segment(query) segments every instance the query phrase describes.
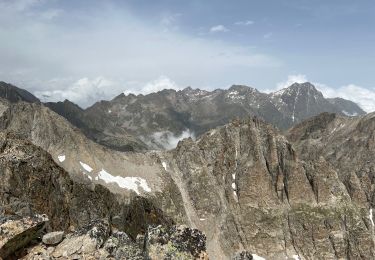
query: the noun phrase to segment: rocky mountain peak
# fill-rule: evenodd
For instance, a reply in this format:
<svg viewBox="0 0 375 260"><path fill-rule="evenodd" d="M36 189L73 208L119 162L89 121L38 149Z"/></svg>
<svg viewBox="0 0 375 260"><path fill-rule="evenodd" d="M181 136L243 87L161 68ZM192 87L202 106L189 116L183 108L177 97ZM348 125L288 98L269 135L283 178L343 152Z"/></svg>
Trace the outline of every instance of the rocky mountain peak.
<svg viewBox="0 0 375 260"><path fill-rule="evenodd" d="M38 103L41 101L29 92L23 89L21 89L11 84L0 81L0 97L4 98L13 103L23 101L33 103Z"/></svg>

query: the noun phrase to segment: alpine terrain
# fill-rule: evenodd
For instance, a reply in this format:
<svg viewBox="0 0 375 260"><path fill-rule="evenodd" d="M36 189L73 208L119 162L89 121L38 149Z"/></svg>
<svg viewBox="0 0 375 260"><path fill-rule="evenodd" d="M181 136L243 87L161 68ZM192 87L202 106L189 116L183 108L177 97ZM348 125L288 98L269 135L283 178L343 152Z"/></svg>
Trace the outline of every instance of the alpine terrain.
<svg viewBox="0 0 375 260"><path fill-rule="evenodd" d="M293 84L287 88L267 94L250 87L234 85L227 90L208 91L189 88L180 91L165 90L147 95L122 94L109 101L101 101L84 110L70 101L44 103L28 92L6 83L0 83L0 258L11 259L278 259L375 259L375 229L373 217L375 206L375 113L366 114L357 104L340 98L327 99L311 83Z"/></svg>

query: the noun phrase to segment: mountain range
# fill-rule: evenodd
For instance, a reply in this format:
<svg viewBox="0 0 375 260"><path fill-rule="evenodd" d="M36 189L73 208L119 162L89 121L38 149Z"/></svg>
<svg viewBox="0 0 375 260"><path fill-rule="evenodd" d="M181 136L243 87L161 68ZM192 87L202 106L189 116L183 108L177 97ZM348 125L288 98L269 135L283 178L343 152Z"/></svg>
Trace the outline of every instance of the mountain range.
<svg viewBox="0 0 375 260"><path fill-rule="evenodd" d="M173 149L181 138L190 136L197 137L210 129L227 123L234 118L242 119L251 116L256 116L272 124L281 130L286 130L307 118L326 112L336 113L342 115L353 116L366 114L357 104L341 98L327 99L311 83L294 84L289 87L269 94L263 93L251 87L235 85L226 90L219 89L212 91L188 88L180 91L170 90L165 90L146 95L122 94L109 101L101 101L84 110L68 100L61 102L49 102L44 105L64 117L73 125L80 129L88 138L108 147L121 151L140 151L148 149ZM13 102L19 100L36 103L41 102L30 93L5 83L0 83L0 96ZM13 91L9 90L13 87Z"/></svg>
<svg viewBox="0 0 375 260"><path fill-rule="evenodd" d="M25 218L31 214L46 214L51 221L47 231L63 230L67 233L79 230L97 219L105 219L111 228L102 243L95 244L113 257L121 251L116 247L112 254L104 245L117 234L118 230L125 232L136 242L139 235L145 235L142 244L150 245L151 225L161 225L170 228L182 224L205 234L204 247L200 240L190 239L195 231L188 232L189 247L173 249L159 245L160 252L183 252L185 259L203 259L205 250L211 259L373 259L375 255L375 234L373 218L375 192L375 113L366 114L356 103L341 99L327 99L310 83L297 84L267 95L247 86L233 86L227 90L206 91L188 88L180 91L165 90L147 95L120 95L109 101L101 101L84 110L69 101L44 104L27 92L1 82L0 117L0 162L2 166L0 172L0 214L5 219L16 216ZM61 246L52 245L50 254L40 241L25 255L31 259L39 246L45 248L44 254L50 257L61 251ZM139 253L146 259L159 259L147 245ZM61 244L71 241L83 232L69 235ZM164 245L176 245L168 239L155 241ZM179 137L188 137L178 142Z"/></svg>

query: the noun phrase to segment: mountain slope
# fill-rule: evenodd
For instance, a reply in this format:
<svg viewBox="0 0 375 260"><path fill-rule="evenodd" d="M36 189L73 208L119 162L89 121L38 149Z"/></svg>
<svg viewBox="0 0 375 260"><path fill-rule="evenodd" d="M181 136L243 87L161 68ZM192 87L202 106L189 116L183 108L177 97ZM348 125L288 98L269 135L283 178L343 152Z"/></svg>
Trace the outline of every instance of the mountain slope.
<svg viewBox="0 0 375 260"><path fill-rule="evenodd" d="M244 121L235 121L205 134L195 142L190 139L183 140L176 149L161 155L167 172L171 175L181 191L190 225L198 228L205 232L207 236L209 254L218 260L222 254L228 258L237 251L246 250L269 259L301 258L306 259L356 258L360 256L366 259L374 257L373 235L374 231L369 213L370 205L366 202L356 203L355 197L364 189L349 194L338 174L323 158L301 161L289 142L272 127L258 119L251 119Z"/></svg>
<svg viewBox="0 0 375 260"><path fill-rule="evenodd" d="M328 99L324 98L323 94L316 89L312 84L307 82L302 84L296 83L287 88L278 91L270 94L271 100L280 111L292 119L293 125L296 123L308 118L319 114L323 112L329 112L344 115L362 115L366 113L354 103L343 99Z"/></svg>
<svg viewBox="0 0 375 260"><path fill-rule="evenodd" d="M69 172L72 179L89 187L95 187L101 184L125 200L134 199L138 194L149 201L177 223L200 229L207 235L207 246L209 255L215 259L227 259L244 250L270 259L299 256L303 259L308 258L324 259L336 256L345 257L374 256L373 229L369 215L371 205L365 200L356 200L365 190L360 186L351 190L346 189L346 185L336 170L322 158L300 160L290 143L275 128L254 117L244 121L238 120L203 134L195 141L186 138L174 150L139 153L124 153L105 148L89 140L66 120L43 105L20 102L15 104L11 104L0 119L0 126L3 131L15 132L51 153L55 162Z"/></svg>
<svg viewBox="0 0 375 260"><path fill-rule="evenodd" d="M94 126L90 119L85 117L84 110L77 105L67 100L63 102L53 102L45 103L44 105L60 115L66 118L70 123L78 128L89 138L94 141L98 143L106 146L113 149L121 151L139 151L146 150L147 146L142 141L127 133L124 128L118 127L113 127L110 132L105 129L99 129ZM100 120L100 117L96 116L96 118L93 118L94 122Z"/></svg>
<svg viewBox="0 0 375 260"><path fill-rule="evenodd" d="M355 194L355 199L360 203L369 203L371 207L375 207L375 184L374 176L375 172L375 112L364 116L351 118L340 116L333 114L324 113L296 126L289 131L288 137L295 145L300 154L305 158L316 158L322 156L340 173L340 177L350 193Z"/></svg>
<svg viewBox="0 0 375 260"><path fill-rule="evenodd" d="M92 183L101 184L109 188L112 192L128 198L138 195L142 195L155 202L158 207L174 215L180 222L184 223L183 207L180 202L181 197L171 177L163 171L163 167L156 157L151 154L115 151L102 146L90 140L76 128L63 118L43 105L21 102L10 106L0 118L0 130L10 132L15 132L49 152L55 161L68 172L74 181L88 184Z"/></svg>
<svg viewBox="0 0 375 260"><path fill-rule="evenodd" d="M6 99L11 102L13 103L17 102L22 101L33 103L37 103L41 101L40 100L34 96L34 95L27 91L19 88L10 84L0 81L0 97Z"/></svg>
<svg viewBox="0 0 375 260"><path fill-rule="evenodd" d="M122 94L110 101L97 102L92 106L73 115L56 109L51 102L47 105L79 127L83 123L88 130L84 131L88 136L90 132L109 133L113 135L122 136L124 132L142 139L150 148L172 148L178 139L189 136L199 136L209 130L227 123L234 118L245 118L249 116L257 116L283 130L287 129L305 119L323 112L331 112L343 115L362 115L366 113L352 102L341 99L327 99L310 83L300 84L296 83L287 88L270 94L264 94L253 88L236 84L227 90L219 90L210 91L188 88L181 91L165 90L147 95L126 95Z"/></svg>
<svg viewBox="0 0 375 260"><path fill-rule="evenodd" d="M190 259L195 259L200 256L204 259L208 259L205 253L205 237L201 232L184 227L173 226L173 221L166 216L147 199L140 197L128 199L116 196L100 185L88 185L77 183L71 180L67 172L57 165L48 153L14 133L0 133L0 259L7 259L113 259L156 259L168 257ZM64 236L59 240L53 239L47 243L43 237L43 244L40 238L47 231L65 231Z"/></svg>

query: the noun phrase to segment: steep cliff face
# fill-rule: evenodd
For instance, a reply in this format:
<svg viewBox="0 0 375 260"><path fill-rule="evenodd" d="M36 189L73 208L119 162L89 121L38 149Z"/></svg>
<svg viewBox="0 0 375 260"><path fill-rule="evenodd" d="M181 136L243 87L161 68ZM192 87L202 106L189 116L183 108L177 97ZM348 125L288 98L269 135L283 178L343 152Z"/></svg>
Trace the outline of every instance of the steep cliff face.
<svg viewBox="0 0 375 260"><path fill-rule="evenodd" d="M164 154L162 158L167 172L169 172L181 191L187 215L191 225L204 231L207 235L209 255L217 259L225 259L239 251L245 250L270 259L281 259L298 256L302 259L356 258L361 257L368 259L374 258L373 227L367 204L356 204L355 198L347 190L334 169L323 158L301 161L289 142L272 127L257 119L242 121L235 121L230 124L208 132L195 142L190 139L182 141L175 150Z"/></svg>
<svg viewBox="0 0 375 260"><path fill-rule="evenodd" d="M374 196L375 156L375 113L359 117L347 117L330 114L325 113L304 122L291 129L288 134L288 138L294 143L296 148L303 158L315 158L321 156L325 158L339 174L339 178L342 180L351 196L357 204L375 206Z"/></svg>
<svg viewBox="0 0 375 260"><path fill-rule="evenodd" d="M118 126L116 122L105 122L108 124L106 129L96 127L97 123L102 121L101 116L97 115L93 118L89 118L85 117L85 111L77 105L67 100L61 102L49 102L44 104L44 105L65 118L73 125L80 129L88 138L98 143L113 149L121 151L140 151L148 149L146 144L145 144L139 139L131 135L124 129Z"/></svg>

